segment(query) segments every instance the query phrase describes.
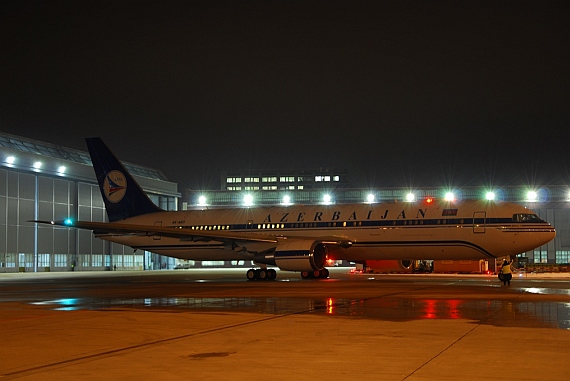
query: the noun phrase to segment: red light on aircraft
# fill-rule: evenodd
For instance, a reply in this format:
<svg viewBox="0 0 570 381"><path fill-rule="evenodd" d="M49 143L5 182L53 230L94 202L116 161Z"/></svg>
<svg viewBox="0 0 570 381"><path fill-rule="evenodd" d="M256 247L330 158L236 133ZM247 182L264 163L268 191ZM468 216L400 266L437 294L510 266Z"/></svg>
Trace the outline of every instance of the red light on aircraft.
<svg viewBox="0 0 570 381"><path fill-rule="evenodd" d="M429 197L425 200L427 202L425 203L431 204L433 202L433 198Z"/></svg>

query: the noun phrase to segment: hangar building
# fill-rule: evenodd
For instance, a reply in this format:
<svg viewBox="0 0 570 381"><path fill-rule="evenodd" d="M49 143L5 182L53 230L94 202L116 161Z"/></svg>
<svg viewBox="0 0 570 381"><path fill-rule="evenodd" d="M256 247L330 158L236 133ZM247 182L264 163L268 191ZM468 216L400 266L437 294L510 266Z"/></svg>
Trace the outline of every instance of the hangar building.
<svg viewBox="0 0 570 381"><path fill-rule="evenodd" d="M68 218L97 221L108 221L103 202L88 153L0 132L0 272L27 272L124 269L153 269L174 267L174 259L147 252L134 252L131 248L98 239L89 231L41 226L27 221L32 220L62 220ZM177 210L180 195L177 190L177 183L169 182L159 170L128 163L124 163L153 201L165 210Z"/></svg>

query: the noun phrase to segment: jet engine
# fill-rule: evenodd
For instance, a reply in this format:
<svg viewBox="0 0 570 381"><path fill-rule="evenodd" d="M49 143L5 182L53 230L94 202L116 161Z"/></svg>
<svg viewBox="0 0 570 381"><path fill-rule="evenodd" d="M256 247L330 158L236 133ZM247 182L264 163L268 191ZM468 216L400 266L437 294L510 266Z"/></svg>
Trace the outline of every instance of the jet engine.
<svg viewBox="0 0 570 381"><path fill-rule="evenodd" d="M322 242L310 240L288 240L279 244L273 252L267 253L261 253L254 256L255 262L276 266L283 270L292 271L312 271L324 269L328 251L326 245Z"/></svg>

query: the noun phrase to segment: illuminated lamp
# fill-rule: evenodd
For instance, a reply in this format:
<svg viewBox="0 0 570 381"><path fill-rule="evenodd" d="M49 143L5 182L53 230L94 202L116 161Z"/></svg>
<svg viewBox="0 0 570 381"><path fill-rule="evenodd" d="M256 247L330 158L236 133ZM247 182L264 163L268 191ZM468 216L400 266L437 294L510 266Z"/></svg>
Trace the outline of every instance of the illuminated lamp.
<svg viewBox="0 0 570 381"><path fill-rule="evenodd" d="M412 193L408 193L406 196L406 201L411 202L413 202L415 199L415 195Z"/></svg>
<svg viewBox="0 0 570 381"><path fill-rule="evenodd" d="M59 174L64 174L66 170L66 167L64 166L59 166L57 171L58 171Z"/></svg>
<svg viewBox="0 0 570 381"><path fill-rule="evenodd" d="M325 204L329 204L331 201L331 196L329 194L325 194L323 197L323 201Z"/></svg>
<svg viewBox="0 0 570 381"><path fill-rule="evenodd" d="M487 191L485 198L490 201L494 200L496 196L494 192L490 191L488 193Z"/></svg>
<svg viewBox="0 0 570 381"><path fill-rule="evenodd" d="M453 193L451 192L449 192L445 194L445 201L449 201L451 202L455 200L455 197Z"/></svg>
<svg viewBox="0 0 570 381"><path fill-rule="evenodd" d="M41 162L37 161L33 163L33 168L37 170L39 170L41 168L42 164Z"/></svg>
<svg viewBox="0 0 570 381"><path fill-rule="evenodd" d="M536 191L529 191L527 194L527 201L534 202L538 200L538 195Z"/></svg>
<svg viewBox="0 0 570 381"><path fill-rule="evenodd" d="M374 202L375 196L372 194L368 194L367 197L367 201L368 203L372 203Z"/></svg>
<svg viewBox="0 0 570 381"><path fill-rule="evenodd" d="M284 197L283 195L282 203L285 205L290 205L291 203L291 199L289 195L285 195Z"/></svg>
<svg viewBox="0 0 570 381"><path fill-rule="evenodd" d="M206 197L202 195L203 196L199 196L198 200L198 204L199 206L203 206L206 205L206 201L207 201Z"/></svg>
<svg viewBox="0 0 570 381"><path fill-rule="evenodd" d="M64 220L64 224L68 226L71 226L73 224L73 220L70 218L68 218Z"/></svg>
<svg viewBox="0 0 570 381"><path fill-rule="evenodd" d="M433 198L429 197L427 198L426 198L425 202L429 204L433 203L434 199L433 201Z"/></svg>
<svg viewBox="0 0 570 381"><path fill-rule="evenodd" d="M244 196L244 205L249 206L251 206L253 203L253 196L249 194L248 194Z"/></svg>
<svg viewBox="0 0 570 381"><path fill-rule="evenodd" d="M15 162L15 158L14 156L11 156L7 157L5 161L6 161L6 163L11 165L12 164Z"/></svg>

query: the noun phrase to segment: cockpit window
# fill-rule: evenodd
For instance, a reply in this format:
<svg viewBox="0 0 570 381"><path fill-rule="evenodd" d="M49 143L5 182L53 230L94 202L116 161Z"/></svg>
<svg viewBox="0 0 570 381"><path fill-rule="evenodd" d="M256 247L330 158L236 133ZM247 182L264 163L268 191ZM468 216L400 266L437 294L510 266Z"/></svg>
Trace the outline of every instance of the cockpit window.
<svg viewBox="0 0 570 381"><path fill-rule="evenodd" d="M533 223L540 222L544 222L535 214L514 214L513 217L513 222L521 222L525 223L529 222Z"/></svg>

